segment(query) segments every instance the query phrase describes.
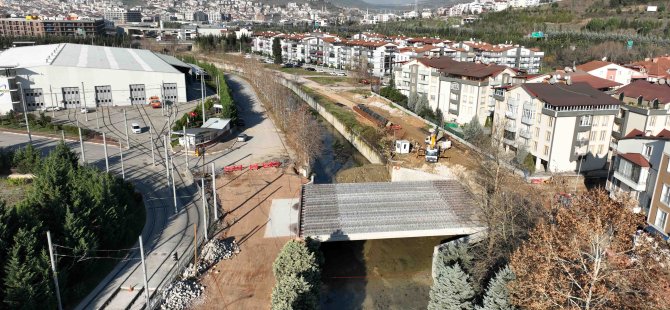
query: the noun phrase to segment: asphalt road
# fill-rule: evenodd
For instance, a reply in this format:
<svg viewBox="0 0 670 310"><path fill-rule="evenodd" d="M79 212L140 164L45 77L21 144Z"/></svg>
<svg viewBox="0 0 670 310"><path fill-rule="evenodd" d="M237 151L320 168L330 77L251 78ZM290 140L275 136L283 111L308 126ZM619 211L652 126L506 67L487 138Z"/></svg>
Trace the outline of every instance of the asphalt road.
<svg viewBox="0 0 670 310"><path fill-rule="evenodd" d="M117 139L123 147L123 172L127 180L131 181L143 195L147 212L146 222L142 233L146 258L149 292L153 295L157 288L165 284L178 267L171 256L176 252L180 258L187 253L191 255L194 242L194 228L197 223L198 239L203 235L201 194L190 173L186 173L187 158L183 152L172 153L167 149L173 164L178 210L175 214L172 188L166 177L165 146L161 135L169 135L169 126L174 120L193 108L198 102L178 105L169 118L159 109L154 110L145 106L135 106L100 108L93 112L84 115L73 109L53 113L55 122L72 124L106 133L107 137ZM266 113L252 87L245 80L233 75L226 77L238 106L240 118L245 119L245 127L237 130L225 139L234 139L241 130L251 137L245 142L237 142L229 149L202 157L188 156L188 168L194 172L202 171L203 166L210 172L212 162L218 169L230 165L247 165L273 160L286 161L290 158L281 136ZM114 269L80 304L76 309L139 309L145 306L144 285L139 250L128 254L128 259L119 263ZM86 163L105 169L104 148L100 144L84 143ZM108 146L110 173L122 175L119 147ZM18 134L2 134L0 138L0 146L21 146L27 143L27 136ZM57 140L33 137L33 145L45 150L56 146ZM141 134L134 134L129 127L134 122L145 128ZM79 154L80 150L78 141L71 141L67 144ZM210 224L213 212L210 207L208 218ZM126 128L128 132L129 149L126 143ZM155 151L152 156L152 136ZM124 109L128 124L124 120ZM219 206L220 210L228 206Z"/></svg>

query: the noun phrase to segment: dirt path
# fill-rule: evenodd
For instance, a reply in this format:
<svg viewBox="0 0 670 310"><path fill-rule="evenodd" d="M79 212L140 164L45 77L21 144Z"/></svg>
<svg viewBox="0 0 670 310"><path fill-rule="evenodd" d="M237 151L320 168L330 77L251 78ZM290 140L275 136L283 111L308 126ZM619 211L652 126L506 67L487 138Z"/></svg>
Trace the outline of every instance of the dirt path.
<svg viewBox="0 0 670 310"><path fill-rule="evenodd" d="M264 237L269 221L269 215L273 199L295 198L299 196L301 184L306 181L290 172L284 173L284 169L265 169L227 174L217 180L217 184L221 184L217 191L225 210L229 211L222 222L232 224L230 229L217 235L218 238L234 238L240 244L241 252L231 260L225 260L216 265L201 281L206 289L204 301L196 309L269 309L271 293L274 282L272 271L272 264L279 251L291 237Z"/></svg>

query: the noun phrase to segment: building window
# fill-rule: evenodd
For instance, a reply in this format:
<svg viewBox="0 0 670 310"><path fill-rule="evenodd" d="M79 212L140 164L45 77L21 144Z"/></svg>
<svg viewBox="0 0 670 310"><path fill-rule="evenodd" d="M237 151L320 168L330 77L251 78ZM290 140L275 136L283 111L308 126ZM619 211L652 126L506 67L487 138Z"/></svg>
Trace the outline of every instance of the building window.
<svg viewBox="0 0 670 310"><path fill-rule="evenodd" d="M667 220L667 213L659 209L658 209L654 225L664 231L665 227Z"/></svg>
<svg viewBox="0 0 670 310"><path fill-rule="evenodd" d="M548 117L548 126L551 127L553 126L553 121L554 121L553 117L549 116Z"/></svg>
<svg viewBox="0 0 670 310"><path fill-rule="evenodd" d="M651 126L655 126L656 122L656 118L657 118L656 116L652 116L650 117L650 121L649 125Z"/></svg>
<svg viewBox="0 0 670 310"><path fill-rule="evenodd" d="M602 154L604 149L604 146L603 145L599 145L598 150L598 154Z"/></svg>
<svg viewBox="0 0 670 310"><path fill-rule="evenodd" d="M592 116L590 115L585 115L580 118L580 126L590 126L592 122Z"/></svg>
<svg viewBox="0 0 670 310"><path fill-rule="evenodd" d="M627 178L637 183L640 177L641 167L633 164L627 160L621 159L620 158L619 163L617 169L618 172Z"/></svg>
<svg viewBox="0 0 670 310"><path fill-rule="evenodd" d="M549 146L545 146L544 149L543 155L544 154L546 156L550 155L549 154Z"/></svg>
<svg viewBox="0 0 670 310"><path fill-rule="evenodd" d="M594 116L593 119L593 124L594 126L598 126L600 118L600 116Z"/></svg>
<svg viewBox="0 0 670 310"><path fill-rule="evenodd" d="M546 131L545 136L545 140L546 142L550 142L551 138L551 133L550 131Z"/></svg>
<svg viewBox="0 0 670 310"><path fill-rule="evenodd" d="M539 138L540 129L536 127L535 130L534 136L535 138Z"/></svg>
<svg viewBox="0 0 670 310"><path fill-rule="evenodd" d="M651 155L653 150L653 146L647 144L643 146L643 149L642 154L646 157L652 156Z"/></svg>
<svg viewBox="0 0 670 310"><path fill-rule="evenodd" d="M534 141L532 145L533 145L532 150L533 151L537 151L538 142L536 141Z"/></svg>
<svg viewBox="0 0 670 310"><path fill-rule="evenodd" d="M598 141L605 141L606 137L605 139L606 135L606 131L604 130L600 132L600 140Z"/></svg>

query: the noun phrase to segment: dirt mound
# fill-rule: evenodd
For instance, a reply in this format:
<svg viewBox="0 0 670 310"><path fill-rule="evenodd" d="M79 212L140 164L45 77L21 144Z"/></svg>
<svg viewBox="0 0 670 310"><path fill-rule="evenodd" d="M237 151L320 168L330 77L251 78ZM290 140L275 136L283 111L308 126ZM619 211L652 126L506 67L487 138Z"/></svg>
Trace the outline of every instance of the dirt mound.
<svg viewBox="0 0 670 310"><path fill-rule="evenodd" d="M361 166L351 168L337 172L336 179L336 183L353 183L376 182L390 182L391 180L387 167L385 165L373 164L369 164Z"/></svg>

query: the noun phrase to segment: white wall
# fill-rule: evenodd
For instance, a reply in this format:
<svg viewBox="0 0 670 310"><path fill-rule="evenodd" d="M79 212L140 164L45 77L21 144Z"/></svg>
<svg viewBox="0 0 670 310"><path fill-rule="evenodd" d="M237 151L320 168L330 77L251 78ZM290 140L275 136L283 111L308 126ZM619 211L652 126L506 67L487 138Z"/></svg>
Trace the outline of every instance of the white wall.
<svg viewBox="0 0 670 310"><path fill-rule="evenodd" d="M576 161L570 161L576 118L574 117L560 117L555 118L554 131L559 130L559 132L553 132L552 144L550 149L551 155L549 163L549 170L552 172L558 172L573 171L577 169Z"/></svg>
<svg viewBox="0 0 670 310"><path fill-rule="evenodd" d="M84 82L86 106L95 107L95 86L111 85L112 91L112 97L114 105L130 105L130 84L145 84L146 98L153 96L161 96L161 83L177 83L178 93L178 102L186 102L186 94L185 75L181 72L173 73L134 71L88 68L49 66L42 66L17 70L17 80L22 81L25 89L29 83L30 88L43 88L45 106L62 106L62 87L81 87ZM49 95L50 86L56 96ZM30 81L26 83L26 74ZM84 97L80 96L83 104Z"/></svg>

